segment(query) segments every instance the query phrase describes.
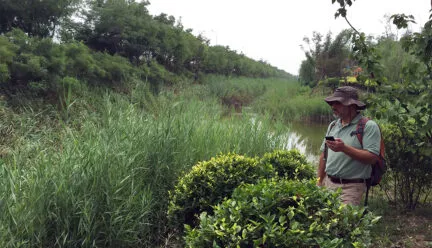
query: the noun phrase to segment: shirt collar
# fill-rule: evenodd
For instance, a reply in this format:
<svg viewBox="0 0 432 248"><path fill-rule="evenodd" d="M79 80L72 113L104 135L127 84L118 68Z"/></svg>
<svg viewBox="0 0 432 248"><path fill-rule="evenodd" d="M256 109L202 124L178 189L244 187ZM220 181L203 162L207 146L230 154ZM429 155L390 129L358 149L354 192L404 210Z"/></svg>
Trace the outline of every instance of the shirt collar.
<svg viewBox="0 0 432 248"><path fill-rule="evenodd" d="M348 125L345 126L348 126L353 124L357 124L363 116L360 112L359 114L356 115L351 121ZM340 117L337 122L339 126L343 127L342 126L342 123Z"/></svg>

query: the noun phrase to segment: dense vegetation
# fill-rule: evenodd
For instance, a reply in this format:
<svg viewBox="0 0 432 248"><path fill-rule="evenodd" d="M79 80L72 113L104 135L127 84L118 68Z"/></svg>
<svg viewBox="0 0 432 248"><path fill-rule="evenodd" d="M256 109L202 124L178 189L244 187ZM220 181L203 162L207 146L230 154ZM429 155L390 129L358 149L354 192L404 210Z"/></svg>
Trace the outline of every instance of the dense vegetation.
<svg viewBox="0 0 432 248"><path fill-rule="evenodd" d="M224 117L225 110L216 97L206 96L206 101L200 101L198 92L207 91L198 84L194 92L189 88L176 94L173 90L152 98L147 88L137 86L130 95L102 91L86 93L83 97L75 97L73 105L68 108L69 120L67 124L56 109L46 108L42 110L24 109L17 113L3 101L2 113L2 135L1 182L0 194L2 199L1 232L0 243L5 247L38 247L42 246L81 247L99 246L118 247L152 246L161 242L166 238L168 197L168 191L173 188L180 173L200 161L206 160L219 153L235 152L241 154L258 155L284 146L280 135L288 130L280 125L278 129L265 118L256 118L256 122L251 122L249 118Z"/></svg>
<svg viewBox="0 0 432 248"><path fill-rule="evenodd" d="M375 218L372 213L365 214L356 207L342 204L338 198L338 193L332 192L316 187L315 181L263 180L255 184L246 184L239 187L235 190L231 198L225 200L214 208L214 215L208 215L204 212L200 216L200 227L195 229L188 228L186 240L189 247L309 247L368 247L370 243L370 228L380 218Z"/></svg>
<svg viewBox="0 0 432 248"><path fill-rule="evenodd" d="M49 95L64 97L63 93L69 86L78 84L101 85L119 88L124 90L130 87L126 84L132 80L149 81L156 92L161 85L177 83L182 76L193 77L198 80L203 73L214 73L228 76L269 77L291 77L287 73L274 67L263 61L255 61L226 47L220 46L211 46L205 37L192 35L191 30L185 28L171 16L164 14L157 16L151 16L146 9L148 3L122 0L98 1L75 1L60 1L55 4L50 1L29 2L2 1L0 9L1 13L0 40L1 47L0 72L1 88L10 98L18 91L32 92L45 98Z"/></svg>
<svg viewBox="0 0 432 248"><path fill-rule="evenodd" d="M316 186L313 167L308 164L304 156L297 151L284 151L280 150L265 154L260 158L255 158L233 154L220 155L207 161L201 162L196 165L180 179L174 190L170 192L170 202L168 213L173 234L182 237L184 225L186 229L186 246L191 247L255 247L259 246L280 247L290 246L303 247L319 246L330 247L367 247L371 240L370 229L379 219L371 213L364 213L364 209L343 205L338 198L339 192L332 192Z"/></svg>
<svg viewBox="0 0 432 248"><path fill-rule="evenodd" d="M315 173L313 167L309 165L304 156L295 150L291 151L284 151L280 150L264 154L262 159L253 158L232 154L219 155L211 160L201 162L193 166L187 174L183 175L170 195L170 204L168 210L168 215L174 228L181 232L185 223L191 227L196 227L199 223L196 219L201 213L206 212L212 214L212 207L220 202L227 197L229 198L234 190L239 186L245 183L255 183L260 179L277 177L281 177L289 179L312 179Z"/></svg>
<svg viewBox="0 0 432 248"><path fill-rule="evenodd" d="M189 227L186 240L198 246L220 232L231 234L227 239L215 238L220 246L231 244L278 244L292 241L300 245L361 246L369 244L369 229L377 221L371 213L363 217L363 209L341 206L336 199L337 195L315 187L312 181L294 182L300 178L310 178L312 171L305 158L296 151L284 151L288 122L297 120L326 122L331 113L321 99L335 87L349 82L366 91L365 99L371 107L368 113L381 121L388 149L390 171L382 187L388 200L410 210L429 202L431 172L431 88L430 21L420 33L412 33L399 40L393 36L381 37L375 44L356 31L345 31L333 38L328 34L323 44L321 34L314 34L314 48L307 50L307 58L300 71L300 80L262 61L255 61L224 46L210 46L205 36L196 37L178 21L169 15L150 16L146 8L147 1L111 0L11 1L0 1L0 247L136 247L175 246L185 241L177 231L183 222L166 214L185 211L183 202L197 203L191 213L198 228ZM364 69L354 80L349 79L351 71L345 70L347 65ZM190 197L186 192L197 185L197 176L206 187L192 190L200 197ZM396 23L405 25L407 16L395 16ZM253 185L236 186L257 181L263 178L275 178ZM248 218L258 221L244 223L244 230L238 225ZM342 13L349 1L339 1ZM234 163L232 157L242 157L241 163ZM257 205L251 195L264 200ZM314 198L299 197L298 191ZM293 181L274 179L285 176ZM311 221L311 215L322 221ZM335 225L342 218L347 221ZM203 173L204 168L212 174Z"/></svg>

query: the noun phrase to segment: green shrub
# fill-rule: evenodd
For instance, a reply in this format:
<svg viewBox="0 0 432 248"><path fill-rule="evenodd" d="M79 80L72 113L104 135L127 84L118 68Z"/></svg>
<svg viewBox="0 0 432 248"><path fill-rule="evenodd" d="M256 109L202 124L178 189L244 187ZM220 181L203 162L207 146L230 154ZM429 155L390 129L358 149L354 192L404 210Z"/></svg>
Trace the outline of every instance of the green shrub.
<svg viewBox="0 0 432 248"><path fill-rule="evenodd" d="M104 84L113 85L117 86L122 85L126 88L125 84L132 80L135 74L139 72L137 70L126 58L116 55L110 55L106 53L98 52L93 54L92 58L97 61L96 62L97 67L93 70L95 71L94 80Z"/></svg>
<svg viewBox="0 0 432 248"><path fill-rule="evenodd" d="M236 187L243 183L251 183L255 182L260 178L273 172L271 166L265 167L260 167L257 159L244 156L233 153L229 153L225 155L220 155L207 161L201 162L194 166L190 172L183 176L175 187L174 191L170 192L170 200L168 214L173 227L182 230L183 224L187 224L192 226L196 226L197 215L204 211L212 213L212 206L221 202L225 197L229 197Z"/></svg>
<svg viewBox="0 0 432 248"><path fill-rule="evenodd" d="M338 198L339 192L333 192L317 187L313 181L293 181L283 180L279 181L273 180L264 180L255 185L243 185L235 190L231 198L224 201L214 209L214 216L204 213L200 214L200 226L194 229L186 225L186 243L188 247L367 247L370 242L369 230L379 219L369 212L363 216L363 208L342 204Z"/></svg>
<svg viewBox="0 0 432 248"><path fill-rule="evenodd" d="M318 85L324 85L333 89L336 89L340 84L340 80L339 78L335 78L329 77L331 78L327 78L318 82Z"/></svg>
<svg viewBox="0 0 432 248"><path fill-rule="evenodd" d="M427 197L432 191L432 175L431 170L432 158L430 154L431 145L423 141L427 139L418 130L415 119L408 119L405 123L398 125L386 123L381 125L381 129L385 140L386 154L387 165L389 169L388 173L384 176L382 185L384 190L392 195L397 204L407 209L411 210L415 209L418 204L426 204Z"/></svg>
<svg viewBox="0 0 432 248"><path fill-rule="evenodd" d="M17 49L17 47L7 40L4 36L0 36L0 83L4 83L6 82L10 79L9 66L12 62L13 58L16 54L15 53Z"/></svg>
<svg viewBox="0 0 432 248"><path fill-rule="evenodd" d="M212 213L212 207L220 202L226 197L230 197L234 189L243 183L254 183L263 178L277 177L275 175L284 176L290 179L309 179L314 177L314 170L307 162L305 157L296 150L288 151L276 150L273 152L265 153L259 161L254 158L250 158L232 153L217 156L209 161L201 162L194 166L190 172L180 179L173 192L170 192L170 202L168 215L174 228L182 229L184 223L194 227L198 224L197 220L197 216L204 211Z"/></svg>
<svg viewBox="0 0 432 248"><path fill-rule="evenodd" d="M8 81L10 78L8 67L6 64L0 64L0 83L2 83Z"/></svg>
<svg viewBox="0 0 432 248"><path fill-rule="evenodd" d="M260 159L260 164L265 165L271 164L277 174L284 177L288 179L312 179L315 175L315 170L307 161L304 155L303 155L297 150L292 150L288 151L284 150L277 150L272 152L264 154L261 160Z"/></svg>
<svg viewBox="0 0 432 248"><path fill-rule="evenodd" d="M92 85L98 85L117 86L124 85L138 74L138 70L125 58L115 55L113 56L105 53L95 52L81 42L71 42L60 44L53 42L52 39L45 38L29 37L17 28L0 39L0 50L0 82L18 83L25 85L32 83L37 83L43 87L37 87L56 91L60 89L58 83L63 77L72 77Z"/></svg>

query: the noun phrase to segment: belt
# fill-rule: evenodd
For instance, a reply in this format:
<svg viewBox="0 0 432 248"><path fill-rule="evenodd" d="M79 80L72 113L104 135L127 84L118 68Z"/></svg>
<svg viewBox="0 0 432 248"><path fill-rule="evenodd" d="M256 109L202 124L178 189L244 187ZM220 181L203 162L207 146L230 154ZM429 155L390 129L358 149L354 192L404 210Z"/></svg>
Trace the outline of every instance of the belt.
<svg viewBox="0 0 432 248"><path fill-rule="evenodd" d="M342 184L359 183L365 183L367 179L359 179L361 178L355 179L345 179L332 176L328 175L329 179L334 183L338 184Z"/></svg>

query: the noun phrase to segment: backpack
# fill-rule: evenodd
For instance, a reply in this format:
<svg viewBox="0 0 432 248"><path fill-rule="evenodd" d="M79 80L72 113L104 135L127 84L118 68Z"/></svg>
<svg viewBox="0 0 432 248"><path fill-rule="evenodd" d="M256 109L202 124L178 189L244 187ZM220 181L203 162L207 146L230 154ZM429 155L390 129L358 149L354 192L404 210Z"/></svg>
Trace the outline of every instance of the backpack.
<svg viewBox="0 0 432 248"><path fill-rule="evenodd" d="M385 148L384 141L383 139L381 130L380 129L381 137L380 148L380 152L378 156L378 159L376 163L372 165L372 170L370 180L368 180L368 187L378 185L381 181L381 180L387 169L385 158ZM357 125L356 131L352 132L350 136L356 135L362 147L363 147L363 134L366 123L369 119L365 117L362 117L359 121Z"/></svg>

